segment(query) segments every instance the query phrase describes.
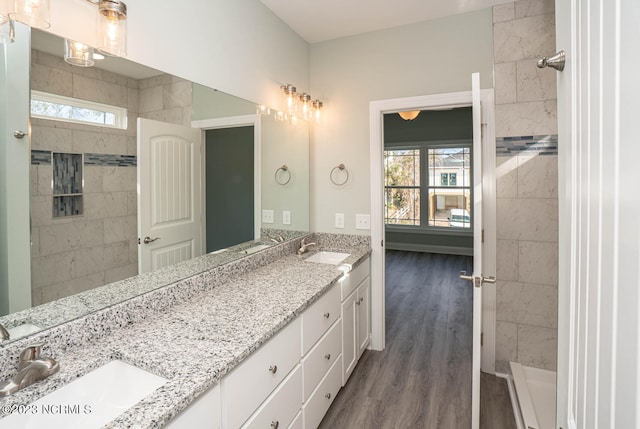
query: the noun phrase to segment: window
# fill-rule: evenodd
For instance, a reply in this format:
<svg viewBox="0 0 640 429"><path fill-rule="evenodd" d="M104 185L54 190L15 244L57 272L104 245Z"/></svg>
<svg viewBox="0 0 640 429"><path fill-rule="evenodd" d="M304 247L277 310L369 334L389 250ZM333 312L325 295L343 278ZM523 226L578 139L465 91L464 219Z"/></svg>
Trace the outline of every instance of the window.
<svg viewBox="0 0 640 429"><path fill-rule="evenodd" d="M125 108L92 102L33 90L31 93L31 116L35 118L47 119L91 125L123 129L127 129L127 109Z"/></svg>
<svg viewBox="0 0 640 429"><path fill-rule="evenodd" d="M385 178L385 221L387 225L410 225L418 227L471 228L471 145L460 145L453 147L445 147L425 144L420 147L384 150Z"/></svg>
<svg viewBox="0 0 640 429"><path fill-rule="evenodd" d="M384 152L385 178L385 218L387 224L420 225L420 150L408 149L410 150L390 150Z"/></svg>

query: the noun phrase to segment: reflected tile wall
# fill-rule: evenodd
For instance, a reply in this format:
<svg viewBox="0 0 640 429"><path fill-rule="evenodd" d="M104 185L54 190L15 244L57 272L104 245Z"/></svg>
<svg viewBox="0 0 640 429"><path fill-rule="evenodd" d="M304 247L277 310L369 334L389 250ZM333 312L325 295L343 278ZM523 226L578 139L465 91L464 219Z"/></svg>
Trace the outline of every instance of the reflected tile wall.
<svg viewBox="0 0 640 429"><path fill-rule="evenodd" d="M138 81L93 67L88 69L70 66L61 59L45 53L33 51L31 83L33 89L124 107L129 111L129 129L122 130L41 119L32 119L31 183L32 249L32 303L36 305L63 297L133 275L137 273L137 232L134 227L137 211L135 202L136 176L136 122L139 94ZM75 153L85 155L82 165L83 187L72 191L82 193L83 215L72 218L52 218L53 174L52 153ZM112 227L117 229L116 233L109 233Z"/></svg>
<svg viewBox="0 0 640 429"><path fill-rule="evenodd" d="M506 361L517 361L525 365L555 370L557 342L558 199L557 159L558 148L555 70L536 68L537 59L555 53L555 21L553 0L522 0L493 7L494 35L494 67L496 112L497 180L497 237L496 368L507 368Z"/></svg>

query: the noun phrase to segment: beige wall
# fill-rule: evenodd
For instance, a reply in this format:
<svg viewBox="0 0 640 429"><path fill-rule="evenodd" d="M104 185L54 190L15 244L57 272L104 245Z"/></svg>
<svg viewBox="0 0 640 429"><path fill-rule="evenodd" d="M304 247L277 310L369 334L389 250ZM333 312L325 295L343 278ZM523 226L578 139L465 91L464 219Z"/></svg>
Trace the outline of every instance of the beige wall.
<svg viewBox="0 0 640 429"><path fill-rule="evenodd" d="M167 74L163 74L154 77L138 80L139 92L138 115L142 118L180 125L187 127L191 127L192 114L192 82Z"/></svg>
<svg viewBox="0 0 640 429"><path fill-rule="evenodd" d="M355 228L355 214L370 213L369 113L369 102L375 100L471 90L471 73L480 71L482 88L493 87L491 9L479 11L311 45L311 93L325 102L322 123L311 128L311 231L370 234ZM349 182L343 186L335 186L329 179L330 170L342 162L349 171ZM336 212L345 214L345 229L334 229L334 216Z"/></svg>
<svg viewBox="0 0 640 429"><path fill-rule="evenodd" d="M497 332L496 353L497 369L505 371L507 361L517 361L526 365L555 370L557 361L557 294L558 250L557 149L529 150L505 150L511 143L503 137L535 136L534 140L547 141L557 138L556 95L556 72L551 69L537 69L536 60L555 51L554 0L525 0L493 7L496 119L496 135L498 139L497 178Z"/></svg>

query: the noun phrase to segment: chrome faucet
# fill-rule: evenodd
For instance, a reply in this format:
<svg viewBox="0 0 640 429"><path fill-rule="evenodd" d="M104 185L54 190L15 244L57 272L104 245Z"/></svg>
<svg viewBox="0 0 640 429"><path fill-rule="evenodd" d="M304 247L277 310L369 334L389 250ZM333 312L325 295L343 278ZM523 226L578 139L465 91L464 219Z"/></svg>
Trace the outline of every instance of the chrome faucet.
<svg viewBox="0 0 640 429"><path fill-rule="evenodd" d="M283 243L285 241L283 236L279 234L278 234L276 238L271 238L270 240L275 243Z"/></svg>
<svg viewBox="0 0 640 429"><path fill-rule="evenodd" d="M306 243L306 238L301 239L301 243L300 247L297 251L297 255L298 253L299 255L304 254L309 246L316 245L316 243L314 242L310 243Z"/></svg>
<svg viewBox="0 0 640 429"><path fill-rule="evenodd" d="M49 357L44 358L40 357L41 349L44 344L35 344L29 346L22 351L20 355L20 359L17 373L10 379L4 382L0 383L0 397L6 397L26 387L55 373L59 370L59 363Z"/></svg>
<svg viewBox="0 0 640 429"><path fill-rule="evenodd" d="M0 342L11 339L10 338L10 335L8 331L0 324Z"/></svg>

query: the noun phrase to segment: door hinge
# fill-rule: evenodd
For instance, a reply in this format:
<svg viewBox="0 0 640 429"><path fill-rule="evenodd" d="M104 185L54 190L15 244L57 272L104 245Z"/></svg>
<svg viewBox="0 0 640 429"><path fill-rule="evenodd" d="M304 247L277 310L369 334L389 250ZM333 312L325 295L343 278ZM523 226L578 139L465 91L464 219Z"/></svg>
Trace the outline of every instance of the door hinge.
<svg viewBox="0 0 640 429"><path fill-rule="evenodd" d="M381 240L381 247L384 247L384 240Z"/></svg>
<svg viewBox="0 0 640 429"><path fill-rule="evenodd" d="M481 232L481 242L484 243L484 229L482 229Z"/></svg>
<svg viewBox="0 0 640 429"><path fill-rule="evenodd" d="M482 343L479 345L483 346L483 343L484 333L481 333L480 343Z"/></svg>

